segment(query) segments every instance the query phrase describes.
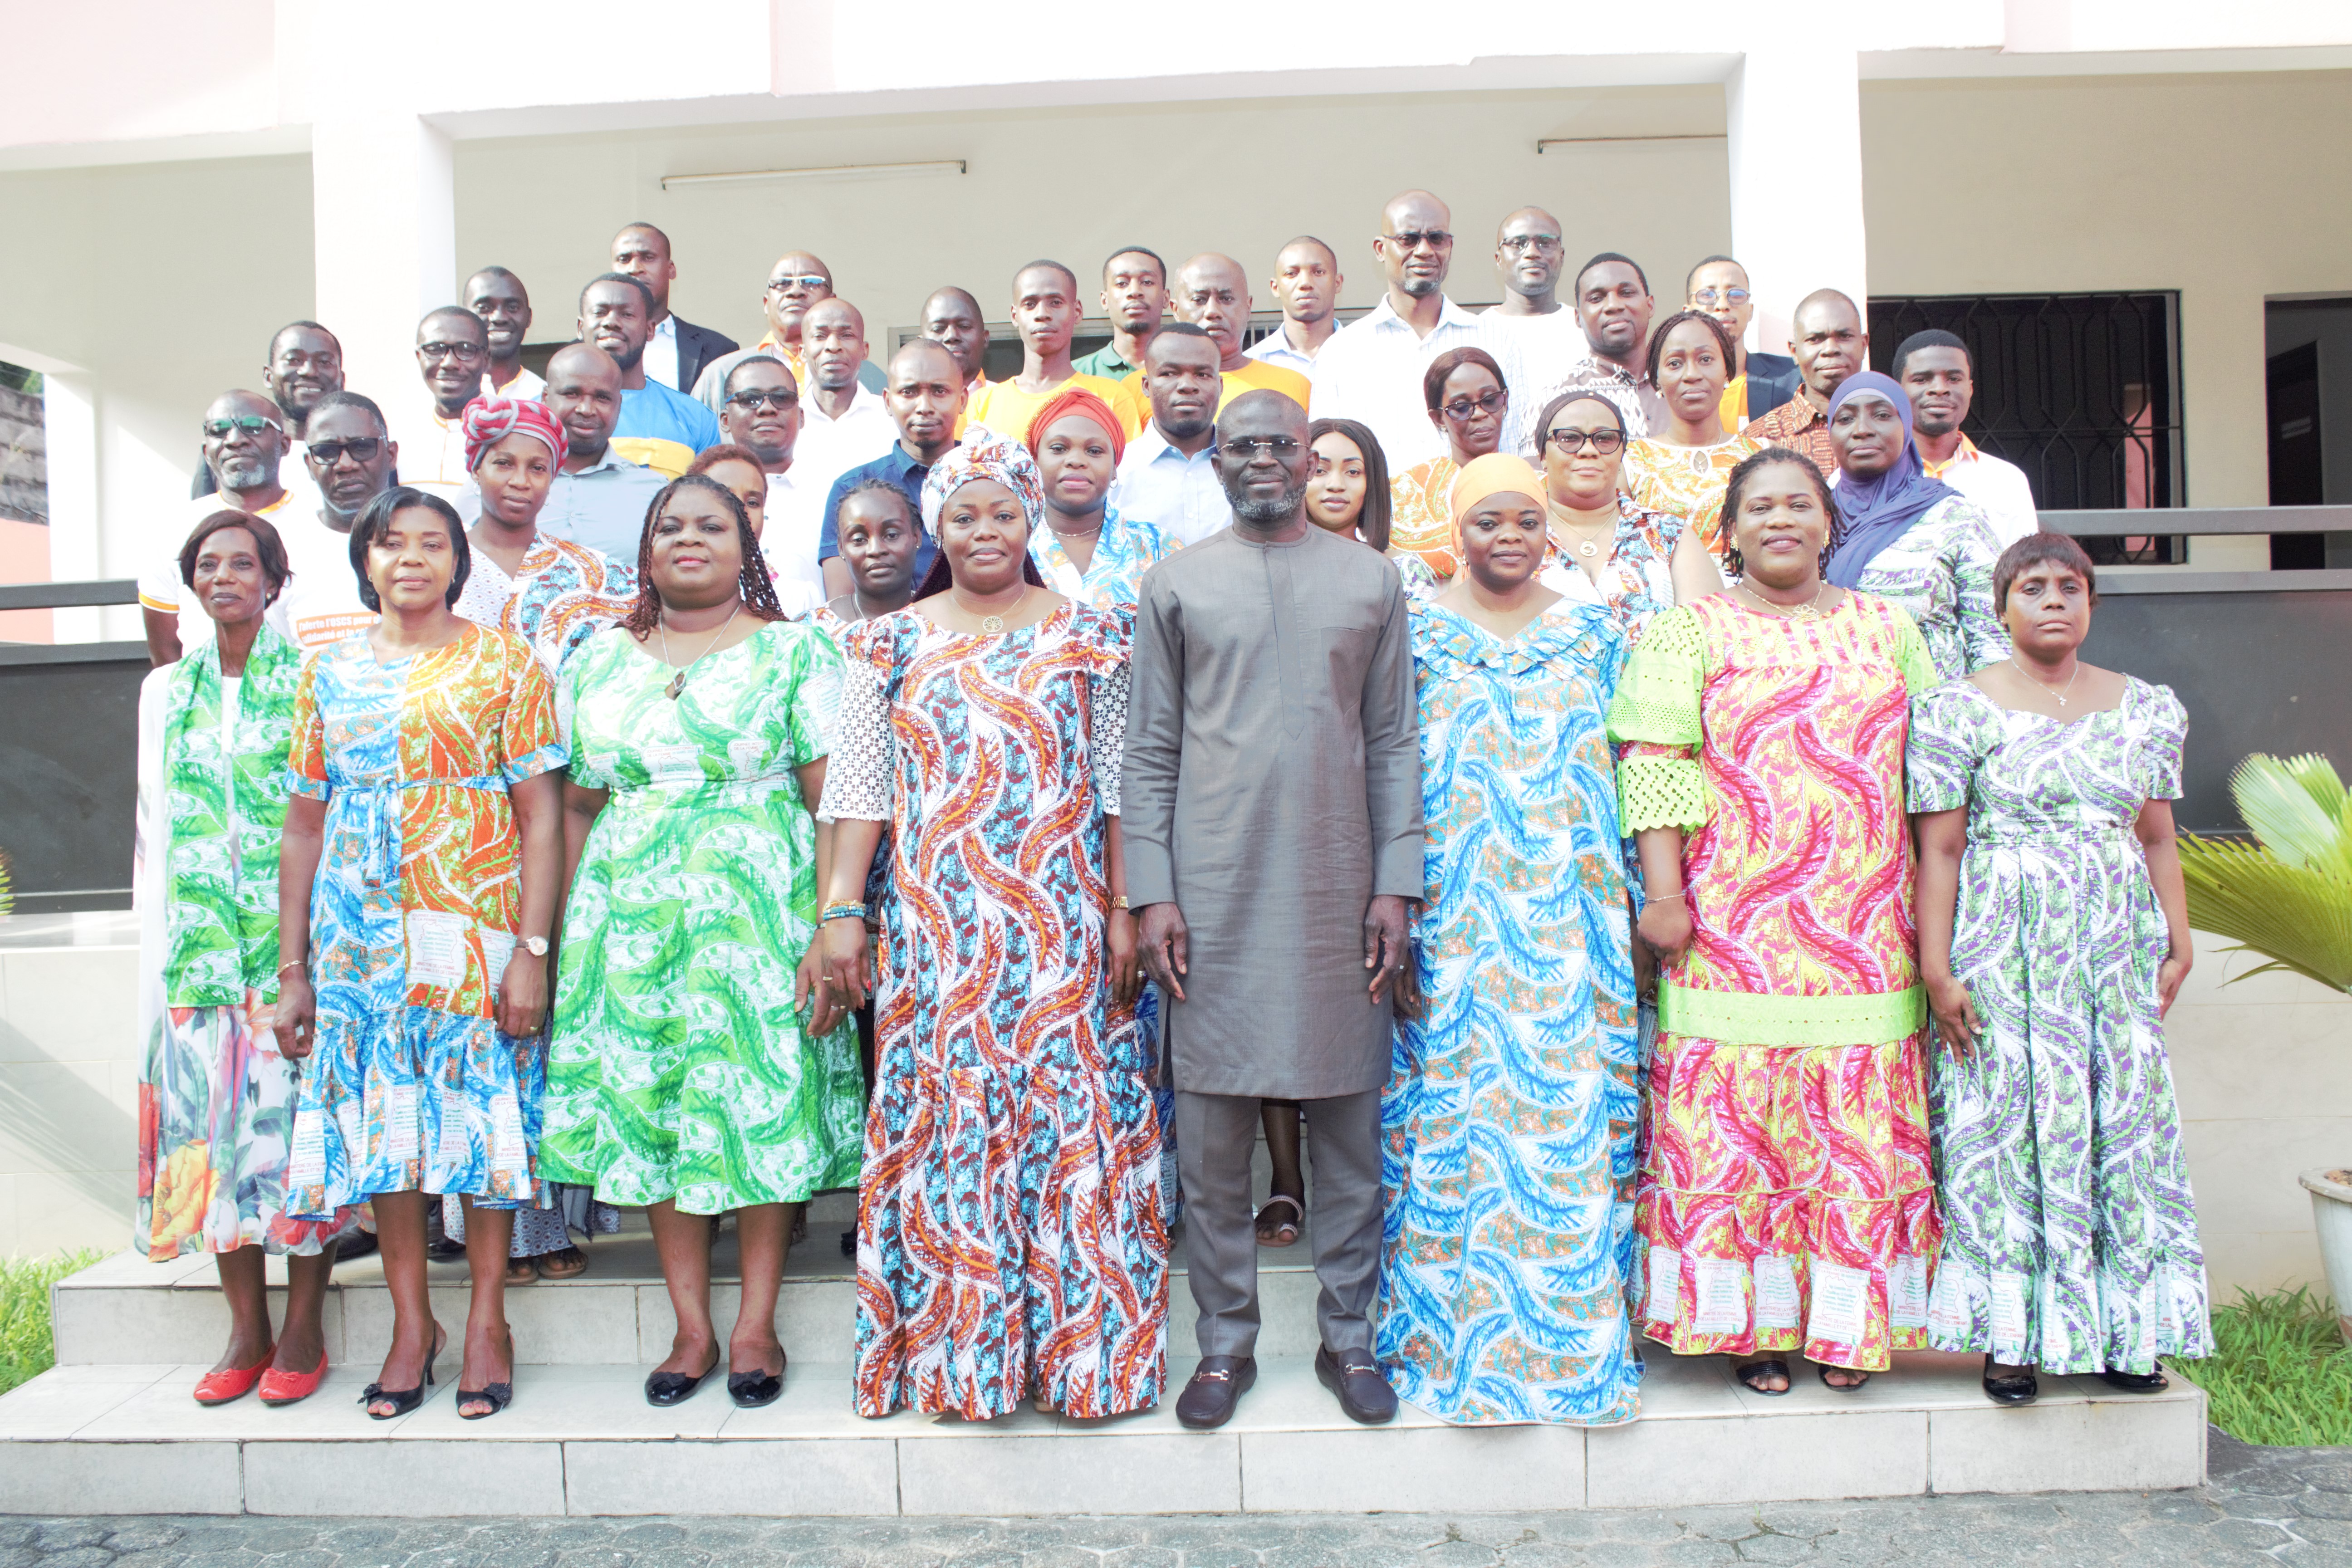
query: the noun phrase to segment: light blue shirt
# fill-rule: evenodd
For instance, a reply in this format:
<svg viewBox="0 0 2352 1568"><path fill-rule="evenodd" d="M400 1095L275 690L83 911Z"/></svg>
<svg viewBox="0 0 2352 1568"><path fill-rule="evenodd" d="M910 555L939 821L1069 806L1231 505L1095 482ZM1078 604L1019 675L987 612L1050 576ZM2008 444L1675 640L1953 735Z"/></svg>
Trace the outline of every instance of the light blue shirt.
<svg viewBox="0 0 2352 1568"><path fill-rule="evenodd" d="M1215 442L1189 458L1168 443L1154 422L1127 445L1108 502L1127 519L1151 524L1158 531L1182 545L1194 545L1232 522L1231 506L1215 470Z"/></svg>
<svg viewBox="0 0 2352 1568"><path fill-rule="evenodd" d="M577 473L559 470L551 483L548 498L538 518L538 526L549 533L599 552L615 563L634 570L640 558L640 543L648 508L667 481L655 469L629 461L609 447L596 464Z"/></svg>

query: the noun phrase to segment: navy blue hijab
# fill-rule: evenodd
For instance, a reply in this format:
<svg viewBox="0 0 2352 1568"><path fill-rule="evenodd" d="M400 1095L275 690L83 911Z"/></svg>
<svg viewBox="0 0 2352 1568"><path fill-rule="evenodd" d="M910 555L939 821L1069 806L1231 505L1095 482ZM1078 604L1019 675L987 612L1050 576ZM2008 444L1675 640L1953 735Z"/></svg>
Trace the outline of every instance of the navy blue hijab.
<svg viewBox="0 0 2352 1568"><path fill-rule="evenodd" d="M1942 481L1928 478L1916 442L1912 405L1900 385L1890 377L1875 372L1861 372L1844 380L1831 400L1827 416L1832 426L1842 405L1864 392L1886 398L1899 414L1904 430L1903 447L1895 462L1885 473L1866 480L1843 473L1833 489L1843 533L1823 574L1831 584L1853 589L1876 554L1901 538L1910 526L1940 501L1960 493Z"/></svg>

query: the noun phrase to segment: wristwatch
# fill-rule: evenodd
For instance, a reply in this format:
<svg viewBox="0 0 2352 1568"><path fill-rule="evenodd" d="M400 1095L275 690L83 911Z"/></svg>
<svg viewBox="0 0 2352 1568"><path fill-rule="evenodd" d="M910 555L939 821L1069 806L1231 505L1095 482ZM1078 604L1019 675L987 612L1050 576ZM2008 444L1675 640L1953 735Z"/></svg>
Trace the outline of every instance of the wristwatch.
<svg viewBox="0 0 2352 1568"><path fill-rule="evenodd" d="M533 957L543 957L547 954L550 945L548 939L542 936L532 935L520 938L521 944Z"/></svg>

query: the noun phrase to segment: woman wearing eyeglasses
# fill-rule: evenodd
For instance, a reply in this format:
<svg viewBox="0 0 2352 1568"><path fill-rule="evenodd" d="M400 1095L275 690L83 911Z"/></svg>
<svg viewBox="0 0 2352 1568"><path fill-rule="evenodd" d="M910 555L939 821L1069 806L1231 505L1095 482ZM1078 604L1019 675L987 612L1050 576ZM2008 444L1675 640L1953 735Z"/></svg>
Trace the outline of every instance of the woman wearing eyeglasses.
<svg viewBox="0 0 2352 1568"><path fill-rule="evenodd" d="M1595 392L1569 392L1551 399L1534 425L1542 458L1550 533L1542 583L1571 599L1603 605L1614 614L1630 646L1664 610L1722 591L1722 576L1693 530L1674 513L1645 509L1622 492L1622 465L1628 444L1623 415L1614 403Z"/></svg>
<svg viewBox="0 0 2352 1568"><path fill-rule="evenodd" d="M1405 574L1407 592L1418 600L1432 596L1454 576L1459 561L1453 537L1451 487L1463 466L1499 449L1507 414L1509 395L1498 363L1482 348L1461 348L1444 352L1432 360L1423 375L1424 403L1432 424L1446 438L1447 455L1415 465L1391 480L1391 553Z"/></svg>
<svg viewBox="0 0 2352 1568"><path fill-rule="evenodd" d="M1735 356L1733 341L1723 326L1705 311L1688 309L1668 318L1650 338L1647 371L1666 405L1670 421L1659 434L1630 444L1624 460L1626 487L1639 506L1679 516L1714 559L1721 559L1720 514L1725 486L1733 467L1761 447L1755 440L1737 433L1726 434L1721 414L1725 388Z"/></svg>

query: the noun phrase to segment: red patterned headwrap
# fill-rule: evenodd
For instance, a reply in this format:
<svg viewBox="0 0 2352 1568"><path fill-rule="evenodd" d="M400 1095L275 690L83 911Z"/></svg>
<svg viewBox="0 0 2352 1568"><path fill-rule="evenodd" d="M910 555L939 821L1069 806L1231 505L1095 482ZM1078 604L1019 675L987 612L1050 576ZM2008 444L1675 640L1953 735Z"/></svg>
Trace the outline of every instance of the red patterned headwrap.
<svg viewBox="0 0 2352 1568"><path fill-rule="evenodd" d="M461 416L465 443L465 459L468 473L476 469L485 451L508 436L519 434L533 437L548 447L552 463L559 469L567 453L568 441L553 416L538 400L520 400L499 396L477 397L467 405Z"/></svg>
<svg viewBox="0 0 2352 1568"><path fill-rule="evenodd" d="M1122 458L1127 439L1119 418L1098 395L1073 383L1042 406L1025 431L1025 444L1034 457L1045 432L1058 419L1075 414L1092 419L1105 430L1110 444L1114 465Z"/></svg>

